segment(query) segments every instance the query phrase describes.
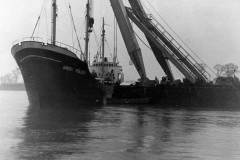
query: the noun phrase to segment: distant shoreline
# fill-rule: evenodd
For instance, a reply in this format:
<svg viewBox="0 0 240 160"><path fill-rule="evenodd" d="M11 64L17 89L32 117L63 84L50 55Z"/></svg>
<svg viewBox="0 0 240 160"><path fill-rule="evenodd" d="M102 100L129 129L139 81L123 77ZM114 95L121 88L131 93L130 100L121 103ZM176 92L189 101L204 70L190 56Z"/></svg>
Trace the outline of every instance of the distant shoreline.
<svg viewBox="0 0 240 160"><path fill-rule="evenodd" d="M25 86L24 83L16 83L12 84L1 84L0 87L0 91L24 91L25 90Z"/></svg>

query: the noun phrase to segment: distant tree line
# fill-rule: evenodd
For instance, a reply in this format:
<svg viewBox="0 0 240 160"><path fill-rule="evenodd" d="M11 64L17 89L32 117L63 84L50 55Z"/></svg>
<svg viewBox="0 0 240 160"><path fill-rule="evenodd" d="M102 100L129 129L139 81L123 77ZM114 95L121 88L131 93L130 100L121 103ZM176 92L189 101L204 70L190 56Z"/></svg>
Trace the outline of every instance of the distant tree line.
<svg viewBox="0 0 240 160"><path fill-rule="evenodd" d="M21 74L19 68L17 68L12 71L12 72L0 77L0 80L1 84L17 83Z"/></svg>
<svg viewBox="0 0 240 160"><path fill-rule="evenodd" d="M215 65L214 68L217 72L217 77L235 77L236 73L240 72L239 71L239 67L235 64L231 63L230 63L223 65L219 64Z"/></svg>

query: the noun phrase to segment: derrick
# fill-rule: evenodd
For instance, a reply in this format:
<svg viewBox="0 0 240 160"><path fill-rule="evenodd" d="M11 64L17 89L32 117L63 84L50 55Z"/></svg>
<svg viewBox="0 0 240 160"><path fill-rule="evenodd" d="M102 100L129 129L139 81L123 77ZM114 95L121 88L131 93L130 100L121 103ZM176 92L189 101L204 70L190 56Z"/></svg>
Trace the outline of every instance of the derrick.
<svg viewBox="0 0 240 160"><path fill-rule="evenodd" d="M167 57L165 57L163 53L151 39L145 34L145 35L150 46L153 52L155 57L165 73L170 81L173 81L174 79L174 78L169 62ZM135 0L129 0L130 5L131 5L135 15L137 15L141 20L141 18L148 19L148 17L141 4L139 0L133 1Z"/></svg>
<svg viewBox="0 0 240 160"><path fill-rule="evenodd" d="M183 46L174 39L172 35L168 33L166 29L154 19L150 19L144 9L140 1L141 0L129 0L131 8L124 7L122 0L110 0L114 12L117 20L124 40L130 56L141 77L144 77L145 73L144 65L142 59L142 55L131 25L129 18L133 21L144 34L158 62L170 80L173 81L174 79L169 62L171 62L185 77L187 79L192 82L200 81L207 82L210 74L202 67L200 62L195 59Z"/></svg>
<svg viewBox="0 0 240 160"><path fill-rule="evenodd" d="M130 58L139 74L142 80L145 81L147 78L143 60L142 55L142 53L138 43L131 24L129 19L124 5L122 0L110 0L111 4L113 10L120 29L122 36L129 54Z"/></svg>

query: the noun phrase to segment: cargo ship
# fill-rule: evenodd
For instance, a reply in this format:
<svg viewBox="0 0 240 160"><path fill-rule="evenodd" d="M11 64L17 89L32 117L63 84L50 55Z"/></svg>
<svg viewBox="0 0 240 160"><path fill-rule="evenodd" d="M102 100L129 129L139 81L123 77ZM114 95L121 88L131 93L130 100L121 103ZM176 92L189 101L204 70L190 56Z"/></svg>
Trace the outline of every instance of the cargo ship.
<svg viewBox="0 0 240 160"><path fill-rule="evenodd" d="M21 71L24 81L28 97L30 104L41 106L57 106L61 105L66 107L74 105L74 106L87 105L89 104L94 105L102 104L103 96L101 85L93 77L88 68L88 50L86 49L85 54L78 50L68 45L56 41L56 29L57 5L56 0L52 0L52 31L51 42L44 42L33 37L33 36L14 45L11 50L12 54L16 61ZM86 24L87 34L91 30L93 23L92 17L87 16L87 26ZM87 11L89 14L89 4L87 4ZM82 55L79 57L76 55Z"/></svg>
<svg viewBox="0 0 240 160"><path fill-rule="evenodd" d="M104 56L104 45L100 60L95 59L90 65L88 51L89 35L92 30L94 19L90 15L90 0L88 0L87 6L86 19L85 52L80 51L69 46L56 42L56 0L52 0L52 34L51 43L45 43L40 41L36 41L32 35L31 40L25 40L12 46L12 53L22 73L30 103L42 106L52 106L58 104L66 106L78 106L89 104L99 104L108 103L133 104L131 103L142 104L151 103L167 105L180 105L221 106L225 105L238 106L240 103L240 83L238 78L233 74L228 74L224 76L219 76L214 80L210 78L214 73L199 57L195 55L191 49L172 36L166 28L157 21L157 19L145 12L144 8L139 0L129 0L130 7L126 7L122 0L110 0L111 5L123 39L130 58L140 76L139 82L129 85L125 85L121 84L119 75L123 74L121 68L115 61L111 62ZM163 70L166 76L160 81L156 78L155 80L149 80L146 73L141 50L135 33L131 24L134 23L144 35L157 61ZM170 63L183 75L184 79L182 80L175 79ZM104 44L104 34L105 30L103 28L102 33L102 44ZM236 71L230 67L230 71ZM117 76L117 79L112 78ZM81 55L79 58L78 53Z"/></svg>

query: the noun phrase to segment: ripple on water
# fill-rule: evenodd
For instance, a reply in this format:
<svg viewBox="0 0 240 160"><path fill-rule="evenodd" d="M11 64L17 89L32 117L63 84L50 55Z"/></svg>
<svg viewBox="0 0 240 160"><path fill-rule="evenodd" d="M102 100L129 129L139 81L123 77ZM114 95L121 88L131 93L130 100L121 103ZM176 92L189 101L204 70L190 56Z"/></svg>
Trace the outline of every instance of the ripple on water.
<svg viewBox="0 0 240 160"><path fill-rule="evenodd" d="M0 148L0 159L35 159L39 160L52 159L60 159L113 160L131 159L146 160L157 160L202 159L213 160L218 159L222 160L229 159L234 160L240 159L240 111L237 110L229 111L210 109L199 109L173 108L150 106L110 106L87 109L45 109L37 110L32 107L27 107L28 104L25 92L0 92L0 135L1 139Z"/></svg>

